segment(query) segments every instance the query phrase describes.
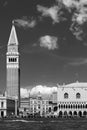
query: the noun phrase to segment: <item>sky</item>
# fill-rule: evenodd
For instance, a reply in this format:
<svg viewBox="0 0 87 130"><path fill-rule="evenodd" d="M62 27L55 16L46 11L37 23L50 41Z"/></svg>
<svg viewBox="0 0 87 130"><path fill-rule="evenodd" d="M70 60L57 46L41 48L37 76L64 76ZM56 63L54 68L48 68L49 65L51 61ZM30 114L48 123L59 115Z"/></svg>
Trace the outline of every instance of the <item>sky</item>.
<svg viewBox="0 0 87 130"><path fill-rule="evenodd" d="M78 81L81 82L87 82L87 0L1 0L0 3L0 91L4 91L6 87L6 53L8 41L12 25L12 21L14 20L14 22L18 38L19 44L20 59L21 79L21 88L24 88L24 90L29 89L33 89L33 87L35 87L43 90L43 86L44 87L46 91L46 87L54 87L58 85L56 84L61 84L65 83L66 84Z"/></svg>

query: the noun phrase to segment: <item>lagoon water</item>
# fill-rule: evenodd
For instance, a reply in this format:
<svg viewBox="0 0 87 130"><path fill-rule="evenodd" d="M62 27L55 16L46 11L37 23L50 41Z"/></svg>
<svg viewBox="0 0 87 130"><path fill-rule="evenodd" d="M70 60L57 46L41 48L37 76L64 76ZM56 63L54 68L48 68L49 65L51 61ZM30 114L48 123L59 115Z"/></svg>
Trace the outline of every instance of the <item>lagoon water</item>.
<svg viewBox="0 0 87 130"><path fill-rule="evenodd" d="M47 121L40 120L42 121L38 121L30 120L32 121L22 120L6 120L0 121L0 130L87 130L87 118L83 119L82 119L76 118L78 119L62 119L64 120L60 119Z"/></svg>

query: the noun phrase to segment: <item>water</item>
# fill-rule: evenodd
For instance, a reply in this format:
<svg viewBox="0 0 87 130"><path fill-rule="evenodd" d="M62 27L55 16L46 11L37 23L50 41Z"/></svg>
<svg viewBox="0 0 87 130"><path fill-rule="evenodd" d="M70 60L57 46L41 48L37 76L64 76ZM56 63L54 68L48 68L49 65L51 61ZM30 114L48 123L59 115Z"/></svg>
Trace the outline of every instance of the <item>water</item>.
<svg viewBox="0 0 87 130"><path fill-rule="evenodd" d="M48 120L44 121L46 120L37 121L31 120L32 121L23 120L19 121L21 120L8 120L0 121L0 130L87 130L87 119L82 119L76 118L78 119L59 119L47 121Z"/></svg>

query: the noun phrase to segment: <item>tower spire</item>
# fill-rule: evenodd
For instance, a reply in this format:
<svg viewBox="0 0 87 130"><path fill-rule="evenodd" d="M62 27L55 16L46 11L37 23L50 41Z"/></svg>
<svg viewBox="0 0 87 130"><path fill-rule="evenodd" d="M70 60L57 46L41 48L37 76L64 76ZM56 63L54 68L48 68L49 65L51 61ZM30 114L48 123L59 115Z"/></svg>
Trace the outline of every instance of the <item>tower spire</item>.
<svg viewBox="0 0 87 130"><path fill-rule="evenodd" d="M9 39L8 44L9 45L13 45L11 44L15 45L18 45L18 41L16 31L14 24L14 21L12 21L12 27Z"/></svg>
<svg viewBox="0 0 87 130"><path fill-rule="evenodd" d="M7 48L6 59L7 57L6 61L6 65L7 71L6 78L7 84L6 89L7 95L8 97L12 97L16 98L17 96L18 100L18 104L20 104L20 68L19 64L20 66L19 61L19 48L18 43L17 36L14 24L14 22L12 22L12 27L8 43Z"/></svg>

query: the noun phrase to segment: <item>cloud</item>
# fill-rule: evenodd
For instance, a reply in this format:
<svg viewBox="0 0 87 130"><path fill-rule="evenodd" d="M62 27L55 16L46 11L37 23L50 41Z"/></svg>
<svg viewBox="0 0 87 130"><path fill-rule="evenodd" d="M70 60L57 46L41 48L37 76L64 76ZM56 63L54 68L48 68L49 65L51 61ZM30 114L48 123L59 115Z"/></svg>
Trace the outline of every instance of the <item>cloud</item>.
<svg viewBox="0 0 87 130"><path fill-rule="evenodd" d="M57 92L57 87L53 86L55 87L49 87L41 85L38 85L34 87L30 90L29 88L31 87L23 88L21 88L21 97L24 98L29 97L29 93L31 96L37 96L39 92L44 96L48 96L52 94L53 92Z"/></svg>
<svg viewBox="0 0 87 130"><path fill-rule="evenodd" d="M82 26L80 26L75 22L73 22L70 27L70 30L76 38L77 39L81 41L82 41L84 36L84 32L81 27Z"/></svg>
<svg viewBox="0 0 87 130"><path fill-rule="evenodd" d="M74 36L76 37L76 39L77 39L81 41L84 40L84 38L86 38L87 36L86 32L85 32L85 29L87 25L85 24L86 22L83 23L84 20L84 18L80 18L76 20L74 19L75 17L74 17L74 14L72 18L72 23L70 27L70 30ZM82 20L81 20L82 19ZM78 20L78 21L77 20ZM86 25L86 26L85 25ZM85 28L84 28L85 27Z"/></svg>
<svg viewBox="0 0 87 130"><path fill-rule="evenodd" d="M53 93L51 92L57 91L57 87L50 87L39 85L31 89L31 95L38 94L39 92L43 95L49 95Z"/></svg>
<svg viewBox="0 0 87 130"><path fill-rule="evenodd" d="M40 47L48 48L48 50L53 50L58 48L58 43L57 45L58 38L54 36L53 36L45 35L47 36L43 36L39 39L40 43Z"/></svg>
<svg viewBox="0 0 87 130"><path fill-rule="evenodd" d="M68 63L68 65L72 66L76 66L87 65L87 58L77 58L79 59L74 59L73 61Z"/></svg>
<svg viewBox="0 0 87 130"><path fill-rule="evenodd" d="M58 5L60 5L59 2L60 4L61 2L61 6L62 4L61 9L66 8L69 12L70 14L71 12L72 18L71 16L71 21L70 30L71 30L73 35L75 35L78 40L83 40L84 38L83 34L84 35L83 27L82 27L85 22L86 24L87 20L87 0L55 0L58 2ZM73 25L73 29L72 27Z"/></svg>
<svg viewBox="0 0 87 130"><path fill-rule="evenodd" d="M27 28L32 28L36 26L36 20L32 19L28 19L27 17L23 17L22 19L16 19L14 20L14 24L15 24L20 27Z"/></svg>
<svg viewBox="0 0 87 130"><path fill-rule="evenodd" d="M65 4L65 7L69 9L72 8L77 8L79 3L77 2L79 1L73 0L55 0L63 4L64 6Z"/></svg>
<svg viewBox="0 0 87 130"><path fill-rule="evenodd" d="M62 0L63 4L68 8L72 10L74 7L76 9L73 14L72 22L73 21L74 23L74 21L78 23L78 24L82 24L87 21L87 0Z"/></svg>
<svg viewBox="0 0 87 130"><path fill-rule="evenodd" d="M73 8L75 8L75 12L74 10L72 21L76 21L78 24L82 24L87 21L87 0L61 0L62 4L65 5L66 8L70 10L71 8L71 12ZM56 0L58 1L60 0Z"/></svg>
<svg viewBox="0 0 87 130"><path fill-rule="evenodd" d="M58 23L60 20L59 16L61 15L60 8L58 6L54 6L49 8L41 6L42 5L37 5L37 10L42 13L42 16L48 17L48 16L52 18L53 22L54 23Z"/></svg>
<svg viewBox="0 0 87 130"><path fill-rule="evenodd" d="M86 21L87 23L87 0L56 0L57 2L57 4L48 8L49 7L40 6L42 5L37 5L37 10L42 13L42 16L45 17L51 17L52 19L54 24L59 23L62 21L67 20L68 20L66 14L65 15L66 10L64 13L65 8L71 15L71 19L70 30L72 33L76 38L76 39L81 41L82 40L87 36L84 35L84 31L82 26Z"/></svg>
<svg viewBox="0 0 87 130"><path fill-rule="evenodd" d="M79 9L83 7L85 6L83 5L87 5L87 0L56 0L57 2L62 4L66 6L65 7L73 9L74 8Z"/></svg>
<svg viewBox="0 0 87 130"><path fill-rule="evenodd" d="M73 23L74 21L78 23L80 25L81 25L87 21L87 9L85 10L83 9L78 12L80 13L74 13L73 17L72 18Z"/></svg>
<svg viewBox="0 0 87 130"><path fill-rule="evenodd" d="M29 92L31 91L25 88L21 88L20 91L21 97L24 98L29 97Z"/></svg>

